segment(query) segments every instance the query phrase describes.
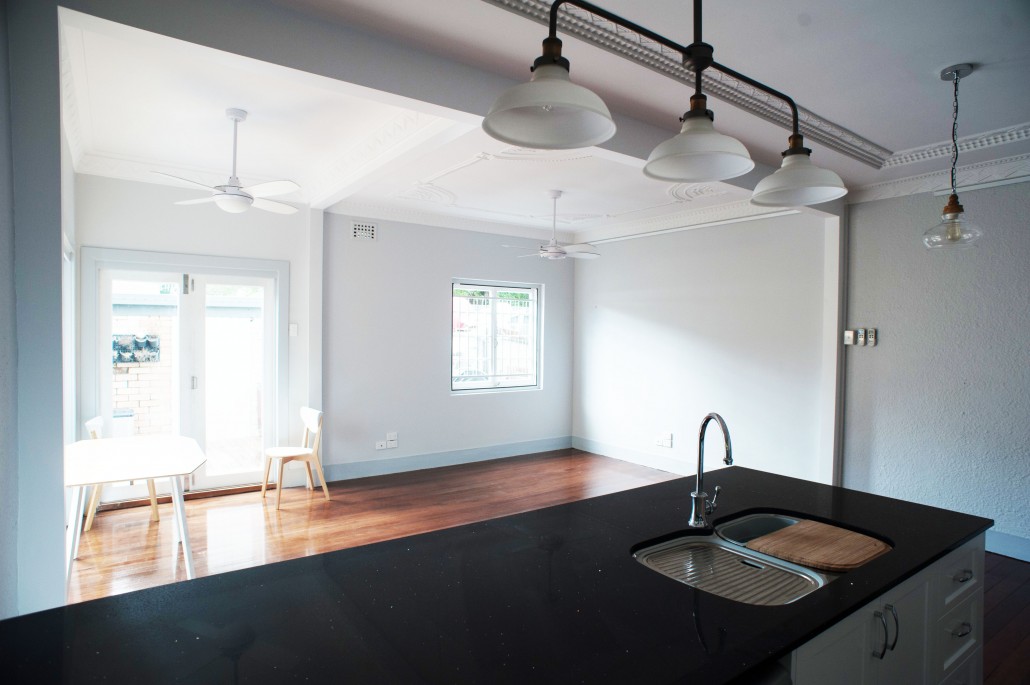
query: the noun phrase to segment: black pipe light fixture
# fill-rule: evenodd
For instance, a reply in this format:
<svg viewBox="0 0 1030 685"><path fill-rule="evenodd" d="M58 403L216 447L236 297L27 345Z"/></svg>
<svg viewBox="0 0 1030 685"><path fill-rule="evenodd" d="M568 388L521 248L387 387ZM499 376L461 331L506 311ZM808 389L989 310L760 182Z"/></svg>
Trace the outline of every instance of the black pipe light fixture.
<svg viewBox="0 0 1030 685"><path fill-rule="evenodd" d="M693 0L694 42L685 47L584 0L554 0L550 10L548 37L543 42L543 54L534 63L532 81L511 88L498 98L482 123L486 133L499 140L527 148L546 149L567 149L597 145L613 137L616 127L606 106L595 93L569 81L569 61L561 55L561 41L557 36L558 8L563 4L573 5L682 54L684 65L695 73L695 89L688 112L683 115L681 133L655 147L643 170L648 177L675 182L705 182L727 180L747 173L755 166L742 142L714 130L714 118L701 87L703 70L712 68L787 103L792 113L792 130L781 168L761 181L755 188L750 202L757 205L785 207L817 204L842 197L848 192L837 173L813 165L800 133L798 108L790 97L713 60L714 48L702 40L702 0Z"/></svg>
<svg viewBox="0 0 1030 685"><path fill-rule="evenodd" d="M953 109L951 138L952 142L952 150L950 172L950 181L951 193L942 213L942 221L925 232L922 239L924 244L928 249L945 248L961 248L973 246L983 234L981 229L965 219L963 207L959 202L956 187L956 169L958 153L957 136L958 104L958 91L960 79L969 75L974 69L972 64L964 63L945 68L940 75L941 80L953 82Z"/></svg>

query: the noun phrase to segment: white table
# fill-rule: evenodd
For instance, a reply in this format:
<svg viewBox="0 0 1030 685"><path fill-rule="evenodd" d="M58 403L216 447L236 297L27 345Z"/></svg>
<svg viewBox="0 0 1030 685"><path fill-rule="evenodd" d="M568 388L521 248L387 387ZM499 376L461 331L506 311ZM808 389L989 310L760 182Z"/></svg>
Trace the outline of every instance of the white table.
<svg viewBox="0 0 1030 685"><path fill-rule="evenodd" d="M177 547L181 540L187 578L194 579L194 569L186 522L181 477L192 473L205 463L206 457L195 440L186 437L166 435L142 435L138 436L81 440L65 447L65 486L73 489L74 504L68 526L66 578L70 578L73 559L77 557L87 490L91 485L126 481L169 478L171 483L171 493L174 515L174 543Z"/></svg>

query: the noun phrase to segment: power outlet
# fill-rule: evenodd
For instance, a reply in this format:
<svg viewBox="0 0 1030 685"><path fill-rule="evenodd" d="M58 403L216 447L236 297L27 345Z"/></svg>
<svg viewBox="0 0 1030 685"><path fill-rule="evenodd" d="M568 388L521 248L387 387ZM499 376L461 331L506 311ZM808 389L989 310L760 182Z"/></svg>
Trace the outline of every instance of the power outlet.
<svg viewBox="0 0 1030 685"><path fill-rule="evenodd" d="M668 433L659 435L656 439L656 445L660 447L671 448L673 445L673 433Z"/></svg>
<svg viewBox="0 0 1030 685"><path fill-rule="evenodd" d="M378 450L382 450L387 448L387 441L383 440L379 441L376 441L375 445L375 449Z"/></svg>

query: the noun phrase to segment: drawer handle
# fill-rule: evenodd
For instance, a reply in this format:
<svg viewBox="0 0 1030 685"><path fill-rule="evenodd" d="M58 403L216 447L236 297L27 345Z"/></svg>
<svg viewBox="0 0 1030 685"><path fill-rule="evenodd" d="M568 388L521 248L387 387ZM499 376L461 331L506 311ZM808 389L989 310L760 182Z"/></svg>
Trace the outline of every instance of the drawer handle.
<svg viewBox="0 0 1030 685"><path fill-rule="evenodd" d="M965 583L972 579L974 575L972 570L966 569L960 572L953 577L953 581L960 583Z"/></svg>
<svg viewBox="0 0 1030 685"><path fill-rule="evenodd" d="M963 622L957 629L952 631L951 636L958 638L964 637L968 635L972 632L972 628L971 624L967 622Z"/></svg>
<svg viewBox="0 0 1030 685"><path fill-rule="evenodd" d="M900 632L900 625L898 615L895 606L891 604L888 604L884 607L891 612L895 627L895 635L892 642L888 648L890 651L894 651L897 645Z"/></svg>
<svg viewBox="0 0 1030 685"><path fill-rule="evenodd" d="M881 660L883 660L888 649L888 629L885 615L879 611L875 611L874 616L880 619L882 626L884 636L882 649L878 652L874 648L872 655Z"/></svg>

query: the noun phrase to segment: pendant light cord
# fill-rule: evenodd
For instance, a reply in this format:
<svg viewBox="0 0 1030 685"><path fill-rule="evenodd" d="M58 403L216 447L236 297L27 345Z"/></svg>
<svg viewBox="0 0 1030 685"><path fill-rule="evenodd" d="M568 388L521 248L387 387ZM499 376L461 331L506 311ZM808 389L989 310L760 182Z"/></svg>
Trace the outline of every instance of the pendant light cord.
<svg viewBox="0 0 1030 685"><path fill-rule="evenodd" d="M960 77L957 70L953 74L954 93L953 106L952 146L950 181L951 183L951 195L957 195L956 186L956 168L958 155L957 136L958 106L958 94Z"/></svg>

